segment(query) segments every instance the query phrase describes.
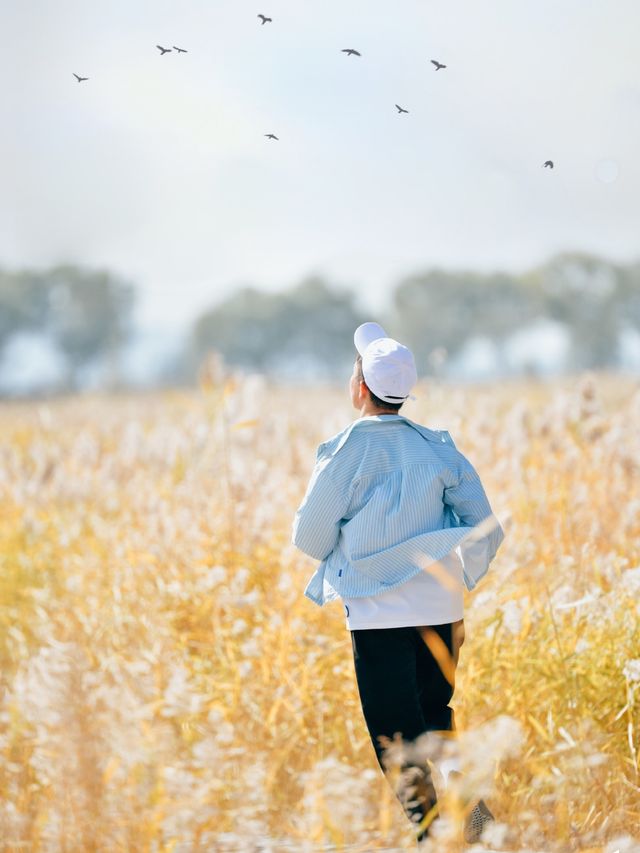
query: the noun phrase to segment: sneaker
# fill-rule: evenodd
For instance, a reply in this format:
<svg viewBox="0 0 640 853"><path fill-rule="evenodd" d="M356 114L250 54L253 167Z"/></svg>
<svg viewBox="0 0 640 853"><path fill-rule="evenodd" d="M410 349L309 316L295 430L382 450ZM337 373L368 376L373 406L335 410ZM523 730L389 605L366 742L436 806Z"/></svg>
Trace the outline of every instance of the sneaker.
<svg viewBox="0 0 640 853"><path fill-rule="evenodd" d="M487 823L496 819L484 801L480 799L467 816L465 820L464 833L464 838L467 843L474 843L478 841Z"/></svg>

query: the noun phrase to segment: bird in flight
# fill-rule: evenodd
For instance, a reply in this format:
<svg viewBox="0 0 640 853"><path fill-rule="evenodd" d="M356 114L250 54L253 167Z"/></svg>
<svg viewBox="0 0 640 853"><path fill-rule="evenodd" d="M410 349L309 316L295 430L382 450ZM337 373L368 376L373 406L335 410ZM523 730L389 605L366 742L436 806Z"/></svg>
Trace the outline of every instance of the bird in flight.
<svg viewBox="0 0 640 853"><path fill-rule="evenodd" d="M168 52L171 52L171 49L169 49L165 48L160 45L156 45L157 48L161 51L161 55L163 55Z"/></svg>
<svg viewBox="0 0 640 853"><path fill-rule="evenodd" d="M361 56L361 53L354 49L342 49L341 52L345 52L348 55L352 55Z"/></svg>
<svg viewBox="0 0 640 853"><path fill-rule="evenodd" d="M275 134L271 133L268 133L264 135L266 138L275 140L279 140L279 139Z"/></svg>
<svg viewBox="0 0 640 853"><path fill-rule="evenodd" d="M553 169L554 168L554 164L552 160L548 160L544 162L543 167L549 167Z"/></svg>
<svg viewBox="0 0 640 853"><path fill-rule="evenodd" d="M439 62L435 60L430 60L433 65L435 66L436 70L439 70L447 67L446 65Z"/></svg>
<svg viewBox="0 0 640 853"><path fill-rule="evenodd" d="M176 52L183 53L189 52L185 49L182 49L174 45L173 48Z"/></svg>
<svg viewBox="0 0 640 853"><path fill-rule="evenodd" d="M272 22L272 18L268 17L263 14L258 14L257 17L261 19L262 25L263 25L268 22Z"/></svg>
<svg viewBox="0 0 640 853"><path fill-rule="evenodd" d="M79 83L85 81L89 79L90 78L78 76L75 72L73 73Z"/></svg>
<svg viewBox="0 0 640 853"><path fill-rule="evenodd" d="M400 105L396 104L395 105L399 114L402 113L406 113L410 112L408 110L401 107Z"/></svg>

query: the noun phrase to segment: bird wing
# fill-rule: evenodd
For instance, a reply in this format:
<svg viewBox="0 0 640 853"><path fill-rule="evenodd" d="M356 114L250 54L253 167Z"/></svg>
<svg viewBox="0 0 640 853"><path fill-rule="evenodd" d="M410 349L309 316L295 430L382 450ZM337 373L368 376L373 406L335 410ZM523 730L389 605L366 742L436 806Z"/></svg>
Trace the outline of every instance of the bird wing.
<svg viewBox="0 0 640 853"><path fill-rule="evenodd" d="M77 78L79 81L80 79L79 75L75 74L77 73L73 73L73 76Z"/></svg>

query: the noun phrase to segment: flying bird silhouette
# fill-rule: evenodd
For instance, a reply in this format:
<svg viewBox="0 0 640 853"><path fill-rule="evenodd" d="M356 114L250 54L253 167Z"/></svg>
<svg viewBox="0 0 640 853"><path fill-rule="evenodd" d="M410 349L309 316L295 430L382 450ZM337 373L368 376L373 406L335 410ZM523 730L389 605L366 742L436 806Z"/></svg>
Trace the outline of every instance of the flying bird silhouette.
<svg viewBox="0 0 640 853"><path fill-rule="evenodd" d="M341 52L345 52L348 55L352 55L361 56L361 53L354 49L342 49Z"/></svg>
<svg viewBox="0 0 640 853"><path fill-rule="evenodd" d="M73 73L79 83L85 81L89 79L90 78L85 77L81 77L74 72L74 73Z"/></svg>
<svg viewBox="0 0 640 853"><path fill-rule="evenodd" d="M543 167L549 167L553 169L554 168L554 164L552 160L548 160L544 162Z"/></svg>
<svg viewBox="0 0 640 853"><path fill-rule="evenodd" d="M439 62L435 60L430 60L431 62L435 66L436 70L439 70L447 67L446 65Z"/></svg>
<svg viewBox="0 0 640 853"><path fill-rule="evenodd" d="M269 134L264 134L266 138L275 140L279 140L279 139L276 135L272 133L267 133Z"/></svg>
<svg viewBox="0 0 640 853"><path fill-rule="evenodd" d="M395 105L399 114L402 113L406 113L410 112L408 110L401 107L400 105L396 104Z"/></svg>
<svg viewBox="0 0 640 853"><path fill-rule="evenodd" d="M173 48L176 51L180 53L184 53L189 52L185 49L182 49L174 45Z"/></svg>
<svg viewBox="0 0 640 853"><path fill-rule="evenodd" d="M268 22L272 22L272 18L266 16L262 14L258 14L257 17L261 19L262 25L263 25Z"/></svg>
<svg viewBox="0 0 640 853"><path fill-rule="evenodd" d="M165 48L160 45L156 45L157 48L161 51L161 55L163 55L168 52L171 52L171 49L169 49Z"/></svg>

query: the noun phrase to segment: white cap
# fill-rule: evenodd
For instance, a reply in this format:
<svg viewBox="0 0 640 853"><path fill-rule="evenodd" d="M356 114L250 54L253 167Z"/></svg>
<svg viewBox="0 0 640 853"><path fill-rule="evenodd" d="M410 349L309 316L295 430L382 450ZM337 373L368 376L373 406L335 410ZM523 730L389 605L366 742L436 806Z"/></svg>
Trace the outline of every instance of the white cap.
<svg viewBox="0 0 640 853"><path fill-rule="evenodd" d="M391 403L401 403L410 396L410 392L417 381L417 373L413 355L410 349L386 335L382 327L375 322L368 322L359 326L354 333L354 345L362 357L362 373L368 388L381 400Z"/></svg>

